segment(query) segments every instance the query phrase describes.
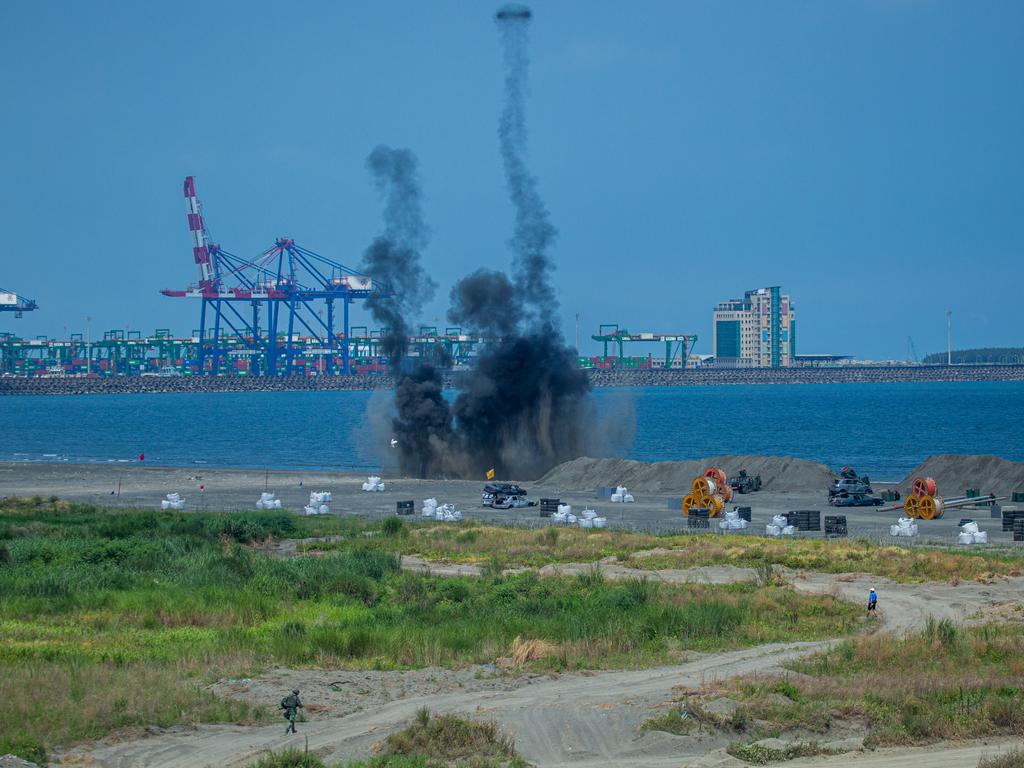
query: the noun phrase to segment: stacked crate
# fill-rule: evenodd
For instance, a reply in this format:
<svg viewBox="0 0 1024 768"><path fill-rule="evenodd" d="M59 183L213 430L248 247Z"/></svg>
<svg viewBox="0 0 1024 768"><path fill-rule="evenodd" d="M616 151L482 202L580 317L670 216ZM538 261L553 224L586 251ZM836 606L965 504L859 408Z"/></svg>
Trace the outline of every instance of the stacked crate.
<svg viewBox="0 0 1024 768"><path fill-rule="evenodd" d="M540 504L539 511L541 517L551 517L553 513L557 512L560 503L560 499L541 498L539 504Z"/></svg>
<svg viewBox="0 0 1024 768"><path fill-rule="evenodd" d="M800 510L786 513L789 524L793 526L800 531L821 531L821 513L817 510Z"/></svg>
<svg viewBox="0 0 1024 768"><path fill-rule="evenodd" d="M688 528L697 529L710 529L709 516L709 510L704 508L691 508L687 517L687 524Z"/></svg>
<svg viewBox="0 0 1024 768"><path fill-rule="evenodd" d="M830 538L847 537L847 520L845 515L827 515L824 519L825 536Z"/></svg>

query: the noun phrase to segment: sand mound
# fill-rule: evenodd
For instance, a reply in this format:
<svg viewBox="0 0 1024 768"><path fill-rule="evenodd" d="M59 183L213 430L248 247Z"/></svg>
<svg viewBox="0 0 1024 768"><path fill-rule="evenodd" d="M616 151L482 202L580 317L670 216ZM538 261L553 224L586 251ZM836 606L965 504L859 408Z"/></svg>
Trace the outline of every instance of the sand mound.
<svg viewBox="0 0 1024 768"><path fill-rule="evenodd" d="M910 472L900 485L901 491L907 491L914 477L921 476L931 477L936 481L939 495L950 497L961 496L967 488L977 488L984 494L991 492L1001 495L1008 495L1013 491L1024 491L1024 463L1009 461L993 455L947 455L931 456Z"/></svg>
<svg viewBox="0 0 1024 768"><path fill-rule="evenodd" d="M825 490L836 475L824 465L791 457L765 456L722 456L695 460L649 463L623 459L582 457L559 465L546 474L538 483L569 491L591 490L603 486L624 485L632 491L649 493L684 494L688 492L693 479L710 466L717 466L731 476L746 468L749 474L760 474L764 488L779 491Z"/></svg>

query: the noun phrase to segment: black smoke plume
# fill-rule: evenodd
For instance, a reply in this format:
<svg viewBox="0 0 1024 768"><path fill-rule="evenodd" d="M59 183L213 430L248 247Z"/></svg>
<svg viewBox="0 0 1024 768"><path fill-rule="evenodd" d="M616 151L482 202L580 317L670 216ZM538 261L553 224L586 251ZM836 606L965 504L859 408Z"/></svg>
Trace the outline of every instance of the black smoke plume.
<svg viewBox="0 0 1024 768"><path fill-rule="evenodd" d="M459 475L476 476L493 467L499 475L525 479L539 476L557 463L581 455L585 449L589 381L556 329L557 303L551 277L554 266L549 253L557 234L526 161L525 89L529 63L527 29L533 13L523 5L507 5L495 15L502 43L505 72L505 92L498 133L507 187L515 215L513 236L509 242L513 252L513 282L504 273L480 270L463 279L452 289L449 319L487 337L501 337L486 344L472 372L462 381L453 409L456 450L453 455Z"/></svg>
<svg viewBox="0 0 1024 768"><path fill-rule="evenodd" d="M487 339L473 367L455 381L460 391L451 408L443 396L441 372L423 361L414 372L401 376L396 386L396 417L393 422L403 472L424 476L480 477L492 467L500 477L524 479L536 478L558 463L581 455L586 449L590 409L588 379L557 330L557 303L551 277L554 266L549 253L557 234L526 161L525 87L528 69L527 28L533 14L524 5L504 6L495 16L502 42L505 71L505 92L498 133L507 187L514 212L512 280L503 272L481 269L460 280L452 289L448 320ZM392 250L416 250L416 243L394 235L390 227L386 229L385 265L395 265ZM415 216L395 216L420 222L417 194ZM399 300L391 305L400 316L406 306Z"/></svg>
<svg viewBox="0 0 1024 768"><path fill-rule="evenodd" d="M495 18L501 37L505 75L504 102L499 121L499 141L509 195L515 211L515 227L510 244L514 253L513 274L524 304L531 310L532 318L541 324L553 325L557 310L555 293L550 281L553 264L548 253L558 234L537 189L537 179L530 173L526 161L526 141L525 92L529 67L528 46L528 29L532 14L527 7L520 5L506 5L497 12Z"/></svg>
<svg viewBox="0 0 1024 768"><path fill-rule="evenodd" d="M384 228L364 253L362 271L376 282L389 289L387 293L375 294L365 302L376 323L387 330L382 342L382 350L396 371L400 369L407 350L407 339L411 331L412 317L432 298L437 286L420 264L420 253L429 240L429 231L423 220L417 157L409 150L378 146L368 156L366 164L373 176L378 190L384 201Z"/></svg>

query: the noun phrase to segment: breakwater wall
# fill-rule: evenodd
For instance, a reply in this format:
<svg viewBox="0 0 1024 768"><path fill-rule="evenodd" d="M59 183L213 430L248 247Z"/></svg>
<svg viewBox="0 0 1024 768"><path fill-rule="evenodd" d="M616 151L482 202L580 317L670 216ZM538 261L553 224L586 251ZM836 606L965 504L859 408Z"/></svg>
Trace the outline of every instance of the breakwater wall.
<svg viewBox="0 0 1024 768"><path fill-rule="evenodd" d="M848 366L828 368L736 369L656 370L589 370L588 374L594 387L699 386L749 384L800 384L999 381L1024 381L1024 365L957 365L953 366ZM330 391L357 391L392 388L395 380L389 375L354 375L349 376L291 377L192 377L28 378L8 377L0 378L0 395L45 395L170 393L179 392ZM451 387L459 373L448 372L445 379L446 386Z"/></svg>

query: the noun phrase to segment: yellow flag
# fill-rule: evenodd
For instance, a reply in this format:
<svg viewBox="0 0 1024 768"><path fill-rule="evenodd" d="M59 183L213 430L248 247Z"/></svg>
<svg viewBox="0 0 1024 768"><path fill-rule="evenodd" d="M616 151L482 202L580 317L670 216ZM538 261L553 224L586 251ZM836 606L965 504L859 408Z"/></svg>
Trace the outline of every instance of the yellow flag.
<svg viewBox="0 0 1024 768"><path fill-rule="evenodd" d="M495 476L495 471L493 467L486 472L486 479L490 480L494 478Z"/></svg>

